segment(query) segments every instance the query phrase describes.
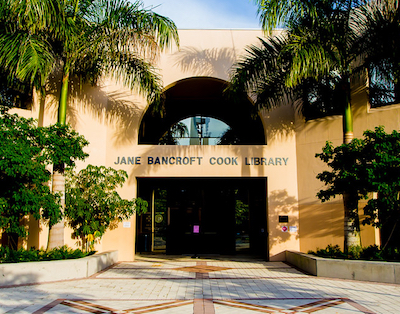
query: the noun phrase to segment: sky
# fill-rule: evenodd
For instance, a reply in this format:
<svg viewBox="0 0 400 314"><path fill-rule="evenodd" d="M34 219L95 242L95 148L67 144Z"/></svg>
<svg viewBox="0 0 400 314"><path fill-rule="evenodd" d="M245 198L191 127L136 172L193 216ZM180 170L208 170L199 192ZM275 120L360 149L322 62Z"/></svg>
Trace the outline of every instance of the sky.
<svg viewBox="0 0 400 314"><path fill-rule="evenodd" d="M142 0L144 7L164 16L171 18L175 23L179 29L260 29L259 22L257 15L257 7L252 0Z"/></svg>

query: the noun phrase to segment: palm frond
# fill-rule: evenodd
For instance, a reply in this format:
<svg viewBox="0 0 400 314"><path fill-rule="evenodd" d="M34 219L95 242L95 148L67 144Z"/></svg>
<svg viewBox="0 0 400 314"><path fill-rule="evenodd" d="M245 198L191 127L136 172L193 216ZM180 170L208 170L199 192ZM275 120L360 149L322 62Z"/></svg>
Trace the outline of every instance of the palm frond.
<svg viewBox="0 0 400 314"><path fill-rule="evenodd" d="M258 13L260 18L260 22L264 30L266 30L268 33L277 27L284 28L294 19L296 19L299 17L314 15L316 9L316 5L314 1L278 0L253 0L258 6Z"/></svg>
<svg viewBox="0 0 400 314"><path fill-rule="evenodd" d="M4 5L8 7L9 13L8 19L14 23L14 26L21 28L28 29L35 34L38 30L42 30L53 25L60 11L58 8L58 1L48 0L21 0L17 1L9 0L4 0Z"/></svg>
<svg viewBox="0 0 400 314"><path fill-rule="evenodd" d="M26 81L32 84L36 83L39 86L43 86L46 81L48 76L52 69L55 61L50 45L42 39L34 35L27 34L26 32L18 32L20 33L8 34L4 34L0 35L0 68L7 69L8 74L9 72L12 79L16 78L21 81Z"/></svg>
<svg viewBox="0 0 400 314"><path fill-rule="evenodd" d="M261 46L251 46L247 48L247 54L238 62L234 66L231 75L231 84L229 88L233 93L247 93L255 102L257 108L264 107L271 108L277 106L280 102L284 100L288 91L284 83L285 69L288 65L285 58L282 54L282 49L286 43L286 38L283 36L277 36L266 40L260 39Z"/></svg>
<svg viewBox="0 0 400 314"><path fill-rule="evenodd" d="M104 62L104 72L109 73L117 80L142 94L147 94L147 98L149 102L155 102L160 100L162 89L162 85L159 77L156 72L156 69L149 63L131 53L126 53L119 51L109 55L107 62Z"/></svg>
<svg viewBox="0 0 400 314"><path fill-rule="evenodd" d="M178 34L175 24L168 18L159 15L149 10L143 9L140 1L132 3L124 0L98 0L93 2L91 6L87 8L86 18L94 23L95 26L87 33L92 40L90 41L108 41L108 45L113 49L133 50L136 54L153 59L157 53L171 46L173 42L179 44Z"/></svg>

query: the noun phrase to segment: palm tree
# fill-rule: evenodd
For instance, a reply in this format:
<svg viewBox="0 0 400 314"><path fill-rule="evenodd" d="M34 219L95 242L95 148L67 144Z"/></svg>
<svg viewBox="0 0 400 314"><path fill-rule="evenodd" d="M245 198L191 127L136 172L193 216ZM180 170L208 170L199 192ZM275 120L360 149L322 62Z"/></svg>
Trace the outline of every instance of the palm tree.
<svg viewBox="0 0 400 314"><path fill-rule="evenodd" d="M76 75L88 82L95 84L104 73L111 74L129 86L147 94L149 100L156 100L161 89L161 83L151 63L158 52L170 46L173 42L178 43L177 27L171 20L146 9L140 0L133 3L123 0L67 0L63 1L47 0L5 0L0 3L0 71L8 76L10 82L16 79L37 88L43 88L48 81L48 76L61 61L63 76L61 89L59 123L65 123L66 103L68 92L69 75Z"/></svg>
<svg viewBox="0 0 400 314"><path fill-rule="evenodd" d="M133 88L139 87L139 91L146 92L149 102L158 102L161 94L161 83L154 70L153 66L147 60L152 61L159 51L171 45L173 40L178 44L178 39L176 27L172 21L153 12L141 8L142 4L138 1L133 3L123 0L72 0L66 1L62 11L66 13L64 24L68 24L69 19L73 21L74 29L69 32L58 42L61 48L61 57L63 66L61 88L58 112L58 123L65 124L66 120L69 78L74 74L89 82L96 83L97 79L106 73L112 74L115 79L123 79L123 83ZM55 191L65 191L65 180L61 178L54 181L59 183ZM59 177L63 176L63 164L56 168L56 175Z"/></svg>
<svg viewBox="0 0 400 314"><path fill-rule="evenodd" d="M262 47L253 46L248 49L248 53L234 68L231 82L233 91L245 91L253 95L257 106L270 108L282 104L285 99L289 99L302 105L316 106L327 109L341 110L343 118L343 143L349 143L353 138L353 126L351 105L350 80L356 70L361 71L362 67L356 63L364 53L360 38L367 33L365 21L372 11L365 9L366 1L341 0L337 1L306 1L258 0L260 19L264 29L267 33L277 26L283 26L283 33L266 41L262 40ZM357 211L358 205L353 191L344 191L343 197L344 201L345 217L344 246L346 251L350 246L360 245L360 236L358 216Z"/></svg>
<svg viewBox="0 0 400 314"><path fill-rule="evenodd" d="M75 74L93 83L105 73L112 74L114 78L119 79L132 88L140 87L140 91L146 92L150 101L155 101L160 95L161 83L149 61L153 61L159 51L170 46L173 41L178 42L177 30L172 21L149 10L143 9L140 1L132 3L125 0L69 0L63 9L66 13L65 25L69 19L74 21L74 30L59 42L62 50L63 74L59 106L59 123L65 124L66 118L66 111L68 92L68 83L71 74Z"/></svg>
<svg viewBox="0 0 400 314"><path fill-rule="evenodd" d="M58 123L65 124L66 118L70 77L75 76L94 85L102 75L109 74L131 88L147 95L148 101L159 103L161 96L161 82L152 63L159 52L178 42L178 36L175 24L169 19L144 8L141 1L131 2L124 0L66 0L62 1L50 0L4 0L0 5L0 71L7 74L11 80L16 78L22 82L27 82L42 91L48 80L49 75L56 67L61 65L62 73L58 113ZM64 165L54 165L53 192L65 191ZM51 233L63 233L63 223L51 228ZM48 248L62 244L64 238L60 235L60 242L53 244L49 239Z"/></svg>

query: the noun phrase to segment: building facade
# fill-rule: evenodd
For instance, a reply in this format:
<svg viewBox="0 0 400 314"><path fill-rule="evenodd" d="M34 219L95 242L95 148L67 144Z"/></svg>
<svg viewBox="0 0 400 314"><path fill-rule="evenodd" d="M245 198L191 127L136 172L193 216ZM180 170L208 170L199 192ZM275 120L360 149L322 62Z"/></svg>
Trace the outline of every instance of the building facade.
<svg viewBox="0 0 400 314"><path fill-rule="evenodd" d="M245 51L246 46L258 43L258 37L264 36L259 30L180 30L179 34L181 46L161 55L157 64L165 86L165 107L162 115L156 113L141 95L131 91L114 80L104 79L98 87L82 86L76 87L75 97L71 97L67 117L68 122L90 142L87 161L78 163L77 170L84 168L87 164L102 165L127 171L129 179L119 193L126 198L142 197L149 202L149 212L120 223L116 229L107 231L95 249L99 251L118 250L120 260L126 261L133 260L137 252L158 252L170 254L233 254L241 252L257 254L272 260L281 260L284 250L308 251L334 244L343 245L343 205L340 199L322 204L315 195L324 185L315 178L326 166L315 157L328 140L337 145L342 143L342 116L333 116L306 121L291 104L269 111L254 112L251 100L236 101L226 97L224 92L232 65ZM362 86L354 86L352 91L355 137L361 137L364 130L384 125L387 132L399 129L399 106L393 105L375 109L370 108L366 91ZM57 109L56 94L49 93L45 105L36 100L31 110L16 110L22 115L36 117L44 126L55 122ZM47 231L39 222L32 220L29 225L30 233L27 246L46 247ZM379 233L373 227L362 227L362 245L379 244ZM65 243L74 248L75 242L71 237L71 230L64 228ZM172 126L181 126L182 132L173 132Z"/></svg>

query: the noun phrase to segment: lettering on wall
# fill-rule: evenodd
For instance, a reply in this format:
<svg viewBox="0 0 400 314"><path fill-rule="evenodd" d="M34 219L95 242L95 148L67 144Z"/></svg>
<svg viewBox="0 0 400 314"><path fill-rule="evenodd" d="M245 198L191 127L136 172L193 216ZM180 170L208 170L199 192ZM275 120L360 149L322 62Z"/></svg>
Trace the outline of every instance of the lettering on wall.
<svg viewBox="0 0 400 314"><path fill-rule="evenodd" d="M289 162L289 157L244 157L242 160L238 157L212 157L208 158L189 156L145 156L147 157L139 156L118 156L114 162L115 165L163 165L186 166L196 165L197 166L207 164L214 166L237 166L241 165L250 166L287 166Z"/></svg>

